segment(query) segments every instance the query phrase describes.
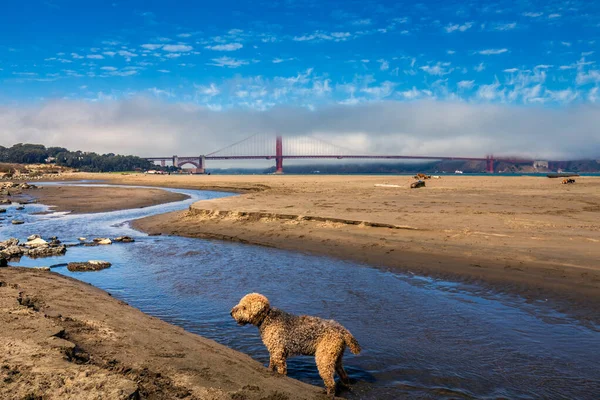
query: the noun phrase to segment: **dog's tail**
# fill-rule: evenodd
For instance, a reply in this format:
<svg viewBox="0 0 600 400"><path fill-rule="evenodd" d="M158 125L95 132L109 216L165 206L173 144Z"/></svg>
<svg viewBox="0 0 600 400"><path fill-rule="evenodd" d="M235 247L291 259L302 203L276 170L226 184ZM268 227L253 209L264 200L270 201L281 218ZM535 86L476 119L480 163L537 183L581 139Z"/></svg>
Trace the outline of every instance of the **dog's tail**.
<svg viewBox="0 0 600 400"><path fill-rule="evenodd" d="M347 330L345 330L344 335L344 340L345 344L349 347L350 351L354 354L359 354L361 351L361 347L357 341L351 333Z"/></svg>

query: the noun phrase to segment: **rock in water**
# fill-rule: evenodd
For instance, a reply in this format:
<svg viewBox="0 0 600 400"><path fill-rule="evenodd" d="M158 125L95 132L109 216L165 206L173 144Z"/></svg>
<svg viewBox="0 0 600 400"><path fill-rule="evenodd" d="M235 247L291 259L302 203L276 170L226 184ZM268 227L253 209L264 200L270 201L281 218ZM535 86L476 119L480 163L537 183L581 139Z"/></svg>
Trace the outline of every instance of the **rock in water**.
<svg viewBox="0 0 600 400"><path fill-rule="evenodd" d="M112 241L108 238L95 238L93 241L98 244L101 245L108 245L112 244Z"/></svg>
<svg viewBox="0 0 600 400"><path fill-rule="evenodd" d="M13 220L10 222L14 225L17 225L24 224L24 221L20 220Z"/></svg>
<svg viewBox="0 0 600 400"><path fill-rule="evenodd" d="M31 241L35 239L41 238L41 236L37 234L34 234L27 237L28 242L29 241Z"/></svg>
<svg viewBox="0 0 600 400"><path fill-rule="evenodd" d="M23 248L16 245L12 245L5 248L5 249L0 251L0 257L5 257L3 258L9 259L22 256L24 254L24 250Z"/></svg>
<svg viewBox="0 0 600 400"><path fill-rule="evenodd" d="M67 250L65 245L54 247L46 247L48 246L34 248L29 250L26 255L32 258L37 258L57 256L65 254Z"/></svg>
<svg viewBox="0 0 600 400"><path fill-rule="evenodd" d="M121 236L114 239L114 242L118 242L129 243L136 241L132 238L127 236Z"/></svg>
<svg viewBox="0 0 600 400"><path fill-rule="evenodd" d="M0 249L2 249L17 245L19 244L19 239L15 238L11 238L5 241L1 242L0 243Z"/></svg>
<svg viewBox="0 0 600 400"><path fill-rule="evenodd" d="M0 208L0 213L6 213L7 210L4 208Z"/></svg>
<svg viewBox="0 0 600 400"><path fill-rule="evenodd" d="M6 258L0 256L0 268L2 267L6 267L8 266L8 262Z"/></svg>
<svg viewBox="0 0 600 400"><path fill-rule="evenodd" d="M95 260L91 260L86 262L72 262L67 265L68 270L74 272L98 271L110 267L111 263L105 261Z"/></svg>
<svg viewBox="0 0 600 400"><path fill-rule="evenodd" d="M29 241L25 243L25 245L31 248L39 247L41 246L45 246L49 243L39 237L36 238L32 239L30 239L28 238Z"/></svg>

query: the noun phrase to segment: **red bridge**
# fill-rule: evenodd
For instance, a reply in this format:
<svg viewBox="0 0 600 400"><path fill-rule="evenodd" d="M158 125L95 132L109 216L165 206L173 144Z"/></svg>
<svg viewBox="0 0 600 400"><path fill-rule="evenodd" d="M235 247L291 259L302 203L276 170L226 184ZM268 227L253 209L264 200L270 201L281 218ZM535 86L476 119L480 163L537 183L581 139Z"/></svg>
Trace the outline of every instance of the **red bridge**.
<svg viewBox="0 0 600 400"><path fill-rule="evenodd" d="M527 159L511 157L499 157L495 158L491 155L484 157L459 157L420 155L416 156L398 155L385 155L369 154L357 155L353 151L314 137L297 137L284 140L282 136L276 136L273 143L273 137L265 138L254 135L221 149L205 155L196 156L148 157L148 161L160 162L163 167L168 163L178 167L190 164L196 167L195 173L205 173L206 160L257 160L262 159L275 160L276 173L283 173L283 159L374 159L423 160L449 160L472 161L486 161L486 172L494 173L494 165L496 161L502 161L518 163L533 163L534 159Z"/></svg>

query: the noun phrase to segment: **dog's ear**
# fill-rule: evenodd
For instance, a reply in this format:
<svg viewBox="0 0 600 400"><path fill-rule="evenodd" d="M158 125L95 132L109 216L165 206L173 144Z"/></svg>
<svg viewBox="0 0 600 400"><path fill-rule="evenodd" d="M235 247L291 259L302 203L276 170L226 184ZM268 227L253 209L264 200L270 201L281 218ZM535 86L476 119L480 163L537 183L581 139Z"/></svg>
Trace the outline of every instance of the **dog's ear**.
<svg viewBox="0 0 600 400"><path fill-rule="evenodd" d="M259 325L264 319L268 313L270 308L269 301L263 296L259 296L261 297L256 299L252 302L251 309L251 323L254 325Z"/></svg>

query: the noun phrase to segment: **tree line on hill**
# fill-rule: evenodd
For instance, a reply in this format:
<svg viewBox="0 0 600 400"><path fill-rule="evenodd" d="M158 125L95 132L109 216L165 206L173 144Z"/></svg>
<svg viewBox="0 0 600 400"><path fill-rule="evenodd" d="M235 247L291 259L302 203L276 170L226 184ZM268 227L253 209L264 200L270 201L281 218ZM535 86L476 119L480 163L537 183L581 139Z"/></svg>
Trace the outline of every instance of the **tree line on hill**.
<svg viewBox="0 0 600 400"><path fill-rule="evenodd" d="M138 169L144 170L157 168L152 162L136 156L126 155L117 155L112 153L104 154L98 154L93 152L71 151L65 148L59 147L48 147L38 144L26 144L20 143L8 148L0 145L0 162L24 164L51 163L62 166L76 169L87 172L107 172L130 171Z"/></svg>

